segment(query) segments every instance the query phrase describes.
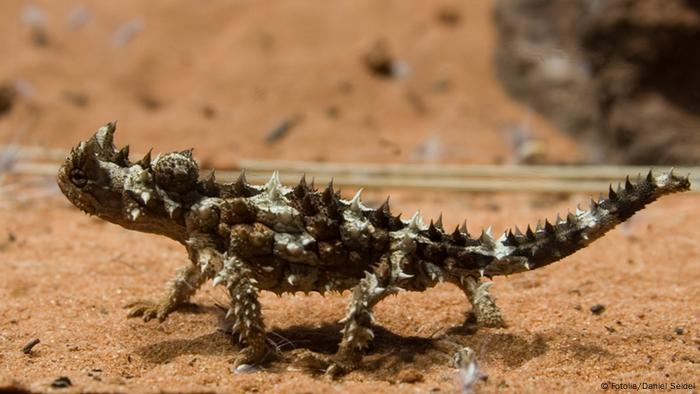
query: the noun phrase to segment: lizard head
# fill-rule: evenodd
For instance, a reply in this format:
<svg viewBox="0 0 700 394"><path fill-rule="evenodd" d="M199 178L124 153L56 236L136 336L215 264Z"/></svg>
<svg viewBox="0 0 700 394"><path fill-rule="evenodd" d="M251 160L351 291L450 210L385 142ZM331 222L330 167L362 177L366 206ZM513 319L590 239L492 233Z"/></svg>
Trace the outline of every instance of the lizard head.
<svg viewBox="0 0 700 394"><path fill-rule="evenodd" d="M93 136L74 147L58 171L57 182L60 188L69 201L86 213L130 229L164 235L168 236L179 241L183 241L185 231L182 206L179 192L193 189L191 184L196 184L198 175L196 164L189 153L170 153L152 162L149 153L140 161L133 163L129 161L129 149L128 145L118 150L112 142L117 122L111 122L100 128ZM158 180L163 184L158 188Z"/></svg>

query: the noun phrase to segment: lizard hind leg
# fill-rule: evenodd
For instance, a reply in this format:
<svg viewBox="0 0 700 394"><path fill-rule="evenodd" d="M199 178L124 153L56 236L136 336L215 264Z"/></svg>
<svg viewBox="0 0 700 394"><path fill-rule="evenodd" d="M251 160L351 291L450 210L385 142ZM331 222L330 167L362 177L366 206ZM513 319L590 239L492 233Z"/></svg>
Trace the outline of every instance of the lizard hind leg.
<svg viewBox="0 0 700 394"><path fill-rule="evenodd" d="M231 305L225 318L234 320L232 328L234 335L238 334L239 340L244 346L239 353L233 360L233 368L236 373L245 372L249 370L251 366L262 362L268 352L267 339L261 309L258 297L257 281L253 278L252 271L247 262L235 255L228 255L225 260L223 268L214 279L215 283L221 283L226 286L231 301Z"/></svg>
<svg viewBox="0 0 700 394"><path fill-rule="evenodd" d="M342 361L351 364L358 363L363 351L367 347L374 337L374 333L370 327L374 320L372 312L373 306L393 291L385 287L381 287L376 274L367 272L365 276L353 290L352 297L345 317L340 321L344 326L341 332L343 335L337 354L337 358Z"/></svg>
<svg viewBox="0 0 700 394"><path fill-rule="evenodd" d="M297 364L314 369L325 369L327 375L334 377L341 375L355 369L359 366L364 350L374 338L374 333L370 327L373 321L372 308L375 304L388 295L396 291L389 287L380 287L376 273L365 272L365 276L355 287L345 317L339 322L345 324L341 332L343 336L336 354L332 356L323 355L307 350L299 350L296 354Z"/></svg>
<svg viewBox="0 0 700 394"><path fill-rule="evenodd" d="M483 282L471 276L464 276L456 283L463 291L472 305L473 311L479 325L486 327L505 327L506 324L498 307L492 295L490 294L489 289L494 282Z"/></svg>
<svg viewBox="0 0 700 394"><path fill-rule="evenodd" d="M297 360L302 364L316 369L325 367L327 375L334 377L351 371L359 367L364 351L375 336L370 326L374 320L372 309L382 299L400 290L400 283L411 276L405 276L401 268L405 255L400 252L395 252L382 259L385 263L379 265L385 269L376 269L373 273L365 272L365 275L354 288L352 294L345 317L339 322L344 324L342 331L342 339L335 355L330 357L303 350L297 354Z"/></svg>

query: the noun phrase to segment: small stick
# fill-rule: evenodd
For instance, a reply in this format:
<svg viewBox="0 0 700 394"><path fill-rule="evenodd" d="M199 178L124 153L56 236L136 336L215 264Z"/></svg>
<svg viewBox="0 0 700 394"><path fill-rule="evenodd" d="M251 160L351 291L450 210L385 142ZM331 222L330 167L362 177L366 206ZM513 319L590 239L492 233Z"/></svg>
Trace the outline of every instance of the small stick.
<svg viewBox="0 0 700 394"><path fill-rule="evenodd" d="M641 173L645 174L650 168L645 166L563 166L551 165L527 166L423 164L332 163L239 160L239 166L246 168L248 179L255 182L266 182L272 169L279 170L291 178L297 178L303 173L316 175L318 179L329 179L332 175L335 184L342 186L355 186L371 188L395 188L418 189L422 188L464 191L539 192L592 192L606 189L608 184L629 174ZM54 176L59 167L58 163L30 161L21 161L13 165L11 173L19 175L45 175ZM19 157L26 157L38 160L45 152L48 159L53 159L60 154L60 150L53 152L32 151L33 148L19 147ZM227 171L223 170L217 171L217 178L221 181L234 181L239 175L239 171ZM700 183L700 167L682 167L678 172L696 174L690 178L692 183ZM664 168L657 168L656 173L663 172Z"/></svg>
<svg viewBox="0 0 700 394"><path fill-rule="evenodd" d="M40 339L36 338L30 341L22 348L22 352L25 354L30 354L35 346L40 343Z"/></svg>
<svg viewBox="0 0 700 394"><path fill-rule="evenodd" d="M302 119L302 115L296 115L292 117L284 119L271 130L267 134L265 138L267 144L272 144L283 138L292 128L300 123Z"/></svg>

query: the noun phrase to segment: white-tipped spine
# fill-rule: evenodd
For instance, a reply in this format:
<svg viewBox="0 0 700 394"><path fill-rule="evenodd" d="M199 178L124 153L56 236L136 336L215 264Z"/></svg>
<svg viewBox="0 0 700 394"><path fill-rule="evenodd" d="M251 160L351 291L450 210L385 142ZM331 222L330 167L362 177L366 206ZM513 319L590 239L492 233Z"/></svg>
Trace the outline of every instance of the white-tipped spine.
<svg viewBox="0 0 700 394"><path fill-rule="evenodd" d="M354 196L350 202L350 209L354 212L358 213L361 212L362 208L361 200L361 194L363 190L361 187Z"/></svg>

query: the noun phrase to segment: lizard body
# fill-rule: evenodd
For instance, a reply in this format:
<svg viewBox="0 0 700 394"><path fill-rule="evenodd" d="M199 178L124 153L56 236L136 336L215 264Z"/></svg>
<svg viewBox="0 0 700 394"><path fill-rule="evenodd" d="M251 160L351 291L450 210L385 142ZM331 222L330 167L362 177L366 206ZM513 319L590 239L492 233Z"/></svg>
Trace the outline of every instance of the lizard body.
<svg viewBox="0 0 700 394"><path fill-rule="evenodd" d="M266 334L257 293L262 290L278 293L352 291L342 331L343 337L335 356L325 360L330 372L348 371L356 367L372 338L372 307L382 299L401 290L422 291L444 281L452 283L462 289L471 303L478 321L484 326L503 326L503 319L488 290L492 282L482 282L481 278L518 273L546 266L586 246L660 196L690 189L689 179L671 173L655 176L651 173L614 191L611 187L608 197L590 203L590 207L533 229L510 231L495 239L488 230L473 238L464 227L449 232L443 231L441 218L426 226L417 212L409 221L391 214L388 200L376 210L362 205L359 192L350 200L343 200L331 184L320 192L303 179L293 189L282 185L276 171L264 186L248 185L243 174L235 183L217 183L214 176L199 180L199 168L190 151L173 152L151 159L150 153L136 163L129 160L128 146L118 150L113 143L115 122L99 128L94 136L74 147L58 173L58 184L68 199L81 210L128 229L164 235L186 246L190 260L169 283L167 294L158 302L142 301L133 304L130 316L141 316L147 321L155 317L162 321L179 306L186 302L204 282L210 279L228 291L231 305L226 316L234 321L233 329L244 346L233 364L240 370L261 361L267 352Z"/></svg>

